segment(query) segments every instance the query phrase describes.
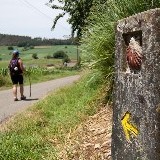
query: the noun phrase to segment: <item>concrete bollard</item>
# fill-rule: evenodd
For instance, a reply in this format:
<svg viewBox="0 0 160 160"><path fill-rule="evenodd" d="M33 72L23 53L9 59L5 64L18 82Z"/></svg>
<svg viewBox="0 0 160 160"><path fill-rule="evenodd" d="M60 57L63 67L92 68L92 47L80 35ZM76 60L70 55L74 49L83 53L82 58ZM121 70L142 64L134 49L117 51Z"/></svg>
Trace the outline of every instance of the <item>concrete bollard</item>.
<svg viewBox="0 0 160 160"><path fill-rule="evenodd" d="M115 76L114 95L113 116L112 139L112 147L111 151L113 160L160 160L160 9L153 9L121 20L117 22L116 35L115 67Z"/></svg>

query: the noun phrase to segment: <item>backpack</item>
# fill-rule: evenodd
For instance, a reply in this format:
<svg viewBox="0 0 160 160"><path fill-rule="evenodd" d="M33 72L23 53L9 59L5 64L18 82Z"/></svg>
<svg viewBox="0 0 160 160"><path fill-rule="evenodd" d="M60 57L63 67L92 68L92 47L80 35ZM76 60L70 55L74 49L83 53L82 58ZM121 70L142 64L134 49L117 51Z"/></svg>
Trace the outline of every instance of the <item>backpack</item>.
<svg viewBox="0 0 160 160"><path fill-rule="evenodd" d="M12 59L10 62L9 66L10 74L13 75L18 75L20 72L20 68L18 62L19 58L15 59Z"/></svg>

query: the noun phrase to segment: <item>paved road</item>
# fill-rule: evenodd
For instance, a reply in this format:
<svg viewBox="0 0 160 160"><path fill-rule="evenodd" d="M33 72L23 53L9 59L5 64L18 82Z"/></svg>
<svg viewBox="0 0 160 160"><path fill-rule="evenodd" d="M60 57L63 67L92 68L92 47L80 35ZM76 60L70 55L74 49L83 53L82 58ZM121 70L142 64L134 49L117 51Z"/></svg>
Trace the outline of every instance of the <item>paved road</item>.
<svg viewBox="0 0 160 160"><path fill-rule="evenodd" d="M58 79L32 85L32 95L33 96L29 97L29 86L27 86L23 89L25 90L24 94L26 95L27 99L24 101L15 101L14 103L13 98L12 91L11 89L9 90L0 91L0 122L1 122L7 119L11 116L18 112L20 112L24 110L29 106L34 104L35 103L39 100L43 98L44 96L50 92L55 90L61 87L71 84L75 81L81 76L77 75L76 76L72 76ZM18 97L20 97L19 94L18 92ZM19 90L18 91L19 93Z"/></svg>

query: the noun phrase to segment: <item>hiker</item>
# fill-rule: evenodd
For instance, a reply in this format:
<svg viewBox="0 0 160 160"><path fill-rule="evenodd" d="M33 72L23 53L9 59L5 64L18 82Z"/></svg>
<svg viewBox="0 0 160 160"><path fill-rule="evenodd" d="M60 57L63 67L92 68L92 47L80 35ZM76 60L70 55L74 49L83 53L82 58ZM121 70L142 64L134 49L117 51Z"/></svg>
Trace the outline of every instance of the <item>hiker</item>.
<svg viewBox="0 0 160 160"><path fill-rule="evenodd" d="M22 100L25 100L26 98L24 95L23 79L23 73L25 70L25 68L24 68L22 60L19 58L19 54L20 54L18 50L14 50L12 53L12 59L10 61L9 66L10 74L13 85L13 89L14 101L18 101L17 94L17 88L19 83L20 89L20 97L21 95L20 99Z"/></svg>

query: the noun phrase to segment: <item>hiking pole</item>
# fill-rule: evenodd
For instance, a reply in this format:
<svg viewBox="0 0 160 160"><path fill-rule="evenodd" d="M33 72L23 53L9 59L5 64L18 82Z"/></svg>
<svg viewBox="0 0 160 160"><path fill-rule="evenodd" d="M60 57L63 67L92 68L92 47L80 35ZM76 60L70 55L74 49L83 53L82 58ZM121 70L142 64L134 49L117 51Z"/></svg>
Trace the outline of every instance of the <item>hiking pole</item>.
<svg viewBox="0 0 160 160"><path fill-rule="evenodd" d="M31 84L30 75L28 71L27 73L29 81L30 91L30 98L31 96Z"/></svg>
<svg viewBox="0 0 160 160"><path fill-rule="evenodd" d="M31 83L30 76L28 76L29 80L30 88L30 98L31 96Z"/></svg>

